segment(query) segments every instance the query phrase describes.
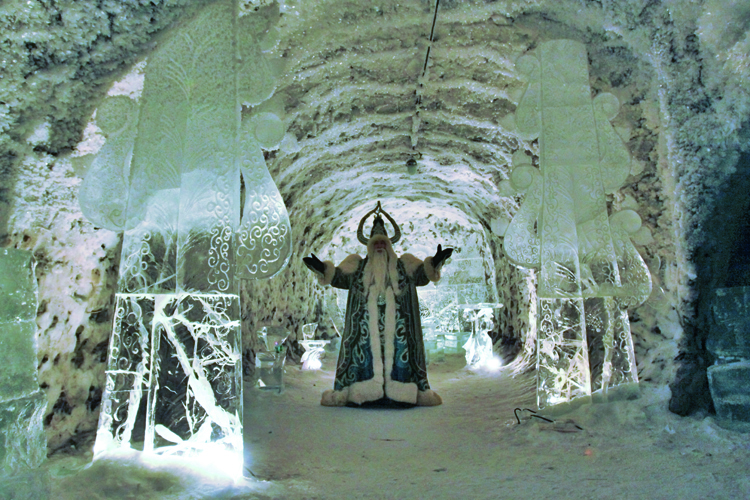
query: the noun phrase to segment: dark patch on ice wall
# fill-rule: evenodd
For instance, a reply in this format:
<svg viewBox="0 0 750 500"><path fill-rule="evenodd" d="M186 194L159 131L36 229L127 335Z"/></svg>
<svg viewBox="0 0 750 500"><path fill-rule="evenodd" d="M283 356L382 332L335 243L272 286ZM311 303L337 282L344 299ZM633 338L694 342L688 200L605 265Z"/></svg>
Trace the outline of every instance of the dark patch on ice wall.
<svg viewBox="0 0 750 500"><path fill-rule="evenodd" d="M742 153L737 160L737 155L730 155L727 162L736 162L735 170L720 187L720 193L714 200L704 229L706 236L703 243L695 252L696 276L692 282L697 294L694 321L689 321L684 325L686 333L679 359L680 365L674 381L671 385L672 397L669 407L671 411L681 415L687 415L701 411L713 411L713 407L706 370L716 360L706 346L714 321L712 302L716 289L724 288L750 286L750 154Z"/></svg>

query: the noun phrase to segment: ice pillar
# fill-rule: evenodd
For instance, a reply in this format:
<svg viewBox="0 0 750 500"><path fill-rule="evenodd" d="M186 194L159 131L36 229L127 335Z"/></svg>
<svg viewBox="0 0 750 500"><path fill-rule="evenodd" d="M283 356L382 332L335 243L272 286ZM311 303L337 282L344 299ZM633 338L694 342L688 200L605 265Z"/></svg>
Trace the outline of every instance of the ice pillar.
<svg viewBox="0 0 750 500"><path fill-rule="evenodd" d="M40 390L37 378L37 349L36 330L37 288L31 252L13 249L1 249L0 255L0 351L0 478L17 474L25 469L39 467L46 457L47 443L43 428L43 419L47 404L46 395Z"/></svg>
<svg viewBox="0 0 750 500"><path fill-rule="evenodd" d="M103 107L105 124L118 121L105 113L112 109L123 125L103 127L108 141L100 153L107 161L95 162L81 189L81 206L88 218L124 232L115 317L110 343L106 385L94 454L142 440L145 451L192 456L208 454L238 474L242 465L242 398L239 278L268 278L284 267L290 255L289 222L283 202L265 166L258 138L242 126L243 75L253 74L254 83L263 84L262 68L246 45L253 44L252 33L242 27L233 0L212 3L150 55L140 104ZM96 183L115 180L128 195L106 200L97 195ZM241 187L244 183L246 204L241 207ZM268 97L266 81L260 100ZM112 217L123 210L124 217ZM280 119L270 121L280 127Z"/></svg>
<svg viewBox="0 0 750 500"><path fill-rule="evenodd" d="M609 215L605 196L621 187L630 171L630 156L609 121L616 116L620 104L614 95L603 93L592 99L589 81L587 55L584 45L568 39L544 42L535 53L521 58L516 67L529 78L528 86L516 112L516 123L519 132L528 139L539 138L540 156L538 169L522 154L515 155L511 183L517 190L526 193L526 199L506 231L504 245L508 257L518 265L540 269L538 280L537 394L539 407L560 403L598 391L606 394L609 386L638 381L626 307L642 302L650 293L650 274L628 236L640 227L640 218L632 210Z"/></svg>

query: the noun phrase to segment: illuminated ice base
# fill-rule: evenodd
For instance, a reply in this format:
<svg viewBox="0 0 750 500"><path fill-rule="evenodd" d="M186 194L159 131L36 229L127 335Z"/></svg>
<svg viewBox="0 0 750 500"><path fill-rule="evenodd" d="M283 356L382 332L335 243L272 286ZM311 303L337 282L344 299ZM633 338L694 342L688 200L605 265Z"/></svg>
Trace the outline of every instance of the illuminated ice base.
<svg viewBox="0 0 750 500"><path fill-rule="evenodd" d="M605 401L613 399L637 397L638 374L627 313L613 297L539 299L539 309L537 344L537 403L539 408L567 403L578 398L588 398L593 395L594 401ZM611 393L617 387L617 394Z"/></svg>
<svg viewBox="0 0 750 500"><path fill-rule="evenodd" d="M540 408L567 402L578 397L591 395L590 373L588 362L588 352L586 338L583 299L539 299L539 308L537 343L537 403Z"/></svg>
<svg viewBox="0 0 750 500"><path fill-rule="evenodd" d="M142 439L144 452L203 460L207 458L222 463L224 470L240 476L243 463L241 352L239 310L239 296L231 294L117 294L116 314L110 344L105 389L94 451L95 456L118 449L129 448Z"/></svg>
<svg viewBox="0 0 750 500"><path fill-rule="evenodd" d="M330 340L304 340L299 342L306 350L301 358L302 368L304 370L318 370L322 368L322 359L324 359L326 355L326 347L330 344Z"/></svg>

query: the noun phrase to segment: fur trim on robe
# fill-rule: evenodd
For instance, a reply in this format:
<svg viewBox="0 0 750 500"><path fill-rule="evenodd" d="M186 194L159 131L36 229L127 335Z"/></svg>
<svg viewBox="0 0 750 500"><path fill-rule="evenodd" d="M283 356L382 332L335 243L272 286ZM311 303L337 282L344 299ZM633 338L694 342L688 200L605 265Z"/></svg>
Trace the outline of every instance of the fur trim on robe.
<svg viewBox="0 0 750 500"><path fill-rule="evenodd" d="M430 280L430 281L435 282L439 281L441 276L440 271L440 267L442 267L442 263L439 268L435 268L432 263L432 259L431 255L424 260L424 265L425 273Z"/></svg>
<svg viewBox="0 0 750 500"><path fill-rule="evenodd" d="M421 341L421 327L419 323L416 287L426 285L428 280L437 281L441 274L432 266L430 257L423 261L410 254L405 254L391 261L400 265L399 279L406 276L409 283L405 288L388 286L382 292L376 292L376 288L362 289L367 268L363 258L355 254L349 256L337 266L330 262L325 262L325 274L319 282L324 285L331 284L339 288L348 289L346 326L343 336L334 390L324 392L320 404L327 406L338 406L348 403L360 405L366 402L378 400L385 396L394 401L426 406L440 405L442 401L439 396L430 389L426 379L424 360L409 353L408 367L402 364L396 369L395 358L409 341L401 338L396 342L396 317L405 318L404 332L399 331L399 335L415 336L417 342ZM359 345L367 355L359 354L362 360L368 359L371 364L370 378L357 374L354 380L348 377L357 372L356 363L352 363L352 351ZM384 293L384 324L379 324L380 310L378 303L378 293ZM351 280L359 284L357 295L353 295L355 288Z"/></svg>
<svg viewBox="0 0 750 500"><path fill-rule="evenodd" d="M353 273L357 268L363 257L353 254L347 257L338 267L343 273L348 274ZM325 286L330 285L335 275L336 267L334 263L330 261L325 261L324 264L325 267L323 276L318 275L318 280L319 284Z"/></svg>
<svg viewBox="0 0 750 500"><path fill-rule="evenodd" d="M409 253L406 253L401 256L400 260L403 262L405 270L408 275L413 276L419 267L423 262L422 260Z"/></svg>
<svg viewBox="0 0 750 500"><path fill-rule="evenodd" d="M439 267L436 269L432 264L432 257L428 257L423 261L411 254L407 253L402 255L400 259L404 264L407 274L412 275L416 272L420 265L424 264L425 273L430 281L435 282L439 281L441 276Z"/></svg>

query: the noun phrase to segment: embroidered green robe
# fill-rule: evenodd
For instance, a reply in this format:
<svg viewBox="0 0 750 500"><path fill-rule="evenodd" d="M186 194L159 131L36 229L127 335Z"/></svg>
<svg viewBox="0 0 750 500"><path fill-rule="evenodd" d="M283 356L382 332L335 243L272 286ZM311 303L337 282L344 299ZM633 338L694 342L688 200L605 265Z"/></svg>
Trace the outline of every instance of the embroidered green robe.
<svg viewBox="0 0 750 500"><path fill-rule="evenodd" d="M326 261L326 273L321 283L349 291L346 310L346 321L340 349L333 391L341 391L347 393L347 401L358 404L386 397L397 402L416 404L419 391L427 392L430 388L426 372L424 348L416 287L439 279L439 272L433 268L429 256L424 262L409 254L405 254L397 260L398 290L389 287L381 298L367 292L364 282L365 267L369 259L350 254L338 267Z"/></svg>

